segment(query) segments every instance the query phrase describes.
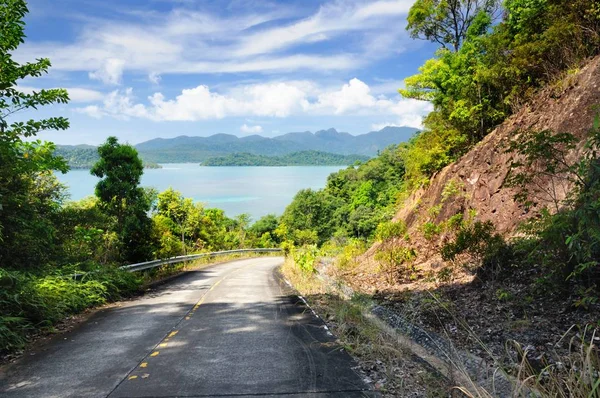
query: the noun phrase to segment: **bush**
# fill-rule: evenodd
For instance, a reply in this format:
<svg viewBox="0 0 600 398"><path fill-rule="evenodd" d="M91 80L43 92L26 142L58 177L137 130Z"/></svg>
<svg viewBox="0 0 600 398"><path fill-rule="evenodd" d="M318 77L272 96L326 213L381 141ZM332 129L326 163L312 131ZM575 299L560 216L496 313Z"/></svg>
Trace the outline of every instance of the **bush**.
<svg viewBox="0 0 600 398"><path fill-rule="evenodd" d="M382 269L387 274L388 283L393 284L399 279L403 279L410 268L402 268L401 266L413 260L416 256L416 252L411 248L400 246L396 246L384 245L375 256L375 260L379 262ZM414 271L411 268L410 271Z"/></svg>
<svg viewBox="0 0 600 398"><path fill-rule="evenodd" d="M475 272L479 277L486 278L497 276L512 262L513 256L513 250L505 241L502 236L495 231L494 225L490 221L484 222L477 221L472 225L466 225L461 227L458 231L454 240L443 245L441 250L442 258L446 261L456 261L457 257L463 255L468 257L459 264L471 272Z"/></svg>
<svg viewBox="0 0 600 398"><path fill-rule="evenodd" d="M133 274L113 268L104 268L84 275L79 281L71 276L71 272L67 267L65 275L40 275L0 269L0 328L0 353L22 348L27 341L28 335L36 330L51 328L55 324L66 317L80 312L87 308L103 304L109 301L118 299L137 290L141 283L141 279Z"/></svg>
<svg viewBox="0 0 600 398"><path fill-rule="evenodd" d="M308 273L312 273L316 272L315 264L317 260L318 252L316 245L309 245L301 248L297 248L292 251L294 262L303 272Z"/></svg>

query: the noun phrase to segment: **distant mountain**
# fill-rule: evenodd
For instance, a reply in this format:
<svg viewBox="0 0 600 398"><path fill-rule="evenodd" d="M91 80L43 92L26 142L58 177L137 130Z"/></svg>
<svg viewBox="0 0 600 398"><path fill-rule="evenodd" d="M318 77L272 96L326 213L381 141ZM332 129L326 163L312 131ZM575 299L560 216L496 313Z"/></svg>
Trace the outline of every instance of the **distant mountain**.
<svg viewBox="0 0 600 398"><path fill-rule="evenodd" d="M235 153L220 157L209 158L200 165L205 166L307 166L311 165L330 166L344 166L351 165L357 162L364 162L370 158L362 155L344 155L310 150L297 152L281 156L273 156L257 155L246 153Z"/></svg>
<svg viewBox="0 0 600 398"><path fill-rule="evenodd" d="M294 132L272 138L268 138L257 135L242 137L225 134L218 134L207 137L199 137L181 136L169 139L159 138L140 143L136 147L143 159L149 162L162 163L193 162L202 162L212 157L229 155L235 153L246 153L254 155L280 156L302 151L325 151L336 154L349 155L375 156L377 152L392 144L396 144L407 141L417 130L413 128L403 127L387 127L382 130L356 136L333 129L318 131L314 134L310 132Z"/></svg>

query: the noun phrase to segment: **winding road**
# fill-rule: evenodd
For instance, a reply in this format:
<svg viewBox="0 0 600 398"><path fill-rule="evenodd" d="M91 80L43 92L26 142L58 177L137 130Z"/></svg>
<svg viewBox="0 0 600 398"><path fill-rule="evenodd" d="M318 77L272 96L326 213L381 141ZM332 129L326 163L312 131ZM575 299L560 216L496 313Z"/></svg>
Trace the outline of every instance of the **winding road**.
<svg viewBox="0 0 600 398"><path fill-rule="evenodd" d="M234 261L187 272L140 298L98 311L71 332L56 336L16 362L0 370L0 395L4 397L255 397L351 397L374 396L351 367L355 366L349 355L337 346L327 329L278 277L276 270L284 261L281 257L266 257Z"/></svg>

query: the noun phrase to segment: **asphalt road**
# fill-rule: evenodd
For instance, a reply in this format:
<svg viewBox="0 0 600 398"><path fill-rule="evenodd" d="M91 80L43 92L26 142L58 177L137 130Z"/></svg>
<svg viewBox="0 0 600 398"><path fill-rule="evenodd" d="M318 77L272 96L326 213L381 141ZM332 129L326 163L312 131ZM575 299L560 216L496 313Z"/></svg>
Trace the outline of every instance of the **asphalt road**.
<svg viewBox="0 0 600 398"><path fill-rule="evenodd" d="M276 271L283 258L267 257L235 261L186 273L138 299L99 311L69 333L58 335L15 363L0 370L0 396L5 397L245 397L265 396L270 397L351 397L372 396L358 375L351 369L354 364L349 356L336 345L321 321L314 316L277 276Z"/></svg>

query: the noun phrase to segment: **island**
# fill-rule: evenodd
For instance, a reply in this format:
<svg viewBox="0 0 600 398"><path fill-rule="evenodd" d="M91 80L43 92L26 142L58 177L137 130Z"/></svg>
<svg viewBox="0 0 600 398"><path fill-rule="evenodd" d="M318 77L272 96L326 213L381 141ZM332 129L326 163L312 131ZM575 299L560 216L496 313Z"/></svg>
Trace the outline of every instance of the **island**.
<svg viewBox="0 0 600 398"><path fill-rule="evenodd" d="M97 149L97 147L89 145L65 146L59 146L56 147L55 154L63 158L71 169L91 169L94 164L100 159ZM159 169L163 167L160 164L142 159L143 161L144 168L149 169Z"/></svg>
<svg viewBox="0 0 600 398"><path fill-rule="evenodd" d="M271 156L259 155L248 153L235 153L224 156L212 157L201 163L200 166L346 166L367 161L369 157L361 155L344 155L318 151L312 150L302 151L280 156Z"/></svg>

